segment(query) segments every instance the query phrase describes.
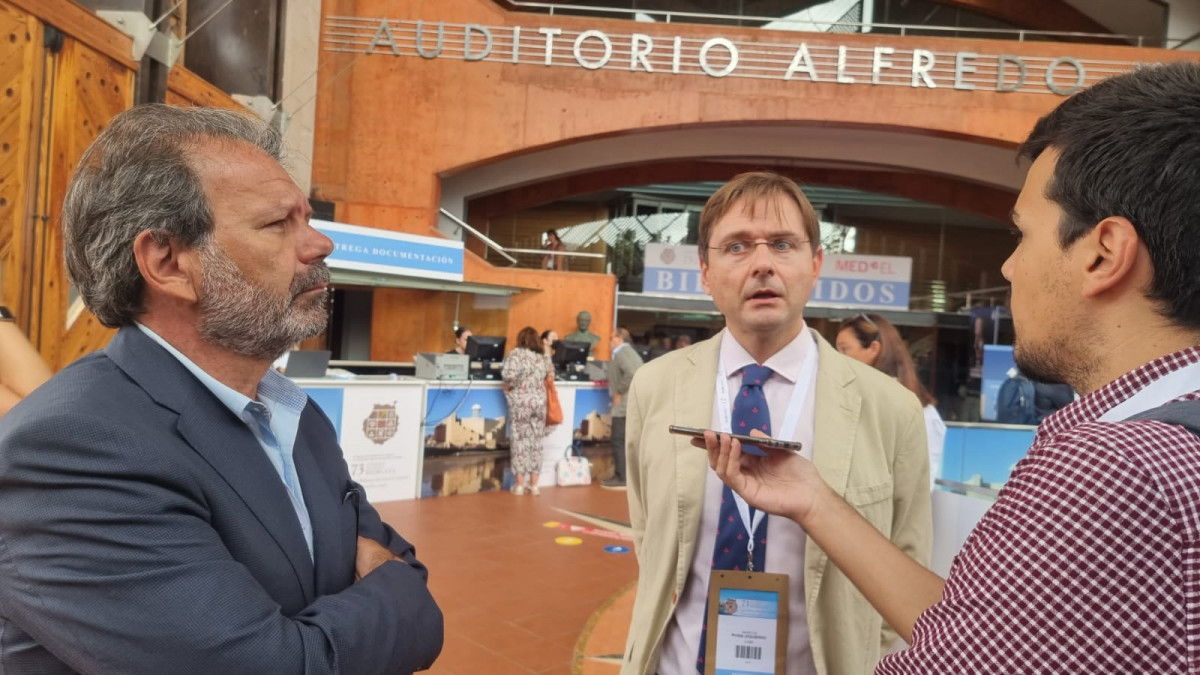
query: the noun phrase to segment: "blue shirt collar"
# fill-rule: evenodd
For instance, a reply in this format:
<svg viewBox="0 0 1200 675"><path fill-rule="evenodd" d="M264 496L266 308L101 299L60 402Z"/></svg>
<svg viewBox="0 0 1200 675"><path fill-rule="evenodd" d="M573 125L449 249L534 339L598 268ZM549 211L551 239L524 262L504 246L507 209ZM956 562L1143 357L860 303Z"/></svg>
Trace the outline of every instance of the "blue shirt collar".
<svg viewBox="0 0 1200 675"><path fill-rule="evenodd" d="M136 326L146 335L170 353L232 412L240 419L248 405L256 402L240 392L222 383L210 375L151 329L139 322L135 322ZM304 391L287 378L269 368L257 387L257 391L263 405L273 412L276 406L282 406L298 415L304 408L307 402L307 396Z"/></svg>

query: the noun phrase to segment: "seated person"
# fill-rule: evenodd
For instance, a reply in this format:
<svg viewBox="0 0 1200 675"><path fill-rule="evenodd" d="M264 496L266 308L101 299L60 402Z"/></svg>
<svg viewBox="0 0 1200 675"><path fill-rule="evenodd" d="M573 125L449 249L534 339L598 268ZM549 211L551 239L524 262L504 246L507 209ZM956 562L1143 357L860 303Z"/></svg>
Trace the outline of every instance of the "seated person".
<svg viewBox="0 0 1200 675"><path fill-rule="evenodd" d="M454 330L455 340L455 347L445 353L449 354L466 354L467 341L473 334L471 330L465 327L460 326Z"/></svg>

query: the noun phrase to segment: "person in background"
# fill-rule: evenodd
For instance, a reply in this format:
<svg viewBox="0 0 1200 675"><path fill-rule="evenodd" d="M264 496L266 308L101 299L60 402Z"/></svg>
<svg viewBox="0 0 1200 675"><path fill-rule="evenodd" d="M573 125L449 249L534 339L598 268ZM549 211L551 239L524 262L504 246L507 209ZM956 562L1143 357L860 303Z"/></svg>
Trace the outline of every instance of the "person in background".
<svg viewBox="0 0 1200 675"><path fill-rule="evenodd" d="M468 339L473 335L472 331L468 328L461 326L454 330L455 340L455 346L446 354L458 354L462 355L466 354L466 350Z"/></svg>
<svg viewBox="0 0 1200 675"><path fill-rule="evenodd" d="M280 164L284 142L278 131L253 115L231 110L149 104L117 114L84 152L67 188L61 218L67 272L87 307L104 326L119 329L105 348L74 361L0 419L0 669L7 673L405 673L429 668L443 647L443 619L412 545L385 524L349 471L333 425L303 390L269 366L292 345L326 329L331 239L312 227L309 200Z"/></svg>
<svg viewBox="0 0 1200 675"><path fill-rule="evenodd" d="M556 230L552 229L545 230L545 241L542 247L550 251L559 252L566 252L566 244L560 239ZM567 270L567 258L563 255L554 255L548 254L543 257L542 268L552 270Z"/></svg>
<svg viewBox="0 0 1200 675"><path fill-rule="evenodd" d="M895 378L915 395L923 406L929 455L931 489L933 489L941 464L947 427L936 409L936 400L918 378L915 366L907 347L896 328L881 315L861 313L842 322L836 336L836 346L839 352L877 369Z"/></svg>
<svg viewBox="0 0 1200 675"><path fill-rule="evenodd" d="M1036 389L1033 381L1020 371L1018 367L1014 365L1006 371L1006 378L999 388L996 396L995 409L995 421L1005 424L1032 425L1037 424L1036 401Z"/></svg>
<svg viewBox="0 0 1200 675"><path fill-rule="evenodd" d="M512 469L514 476L513 494L520 495L527 491L534 496L539 494L538 482L542 459L542 441L545 431L547 404L545 379L553 370L543 344L534 328L525 326L518 334L516 347L505 358L502 369L503 388L508 406L508 428Z"/></svg>
<svg viewBox="0 0 1200 675"><path fill-rule="evenodd" d="M553 352L554 344L560 340L559 336L556 331L551 329L544 331L541 335L544 353L548 356L552 356Z"/></svg>
<svg viewBox="0 0 1200 675"><path fill-rule="evenodd" d="M555 345L560 339L556 331L551 329L545 331L541 334L541 338L543 347L543 352L550 361L551 372L554 373L554 360L553 360Z"/></svg>
<svg viewBox="0 0 1200 675"><path fill-rule="evenodd" d="M674 340L672 348L676 350L692 345L692 339L690 335L686 334L679 334Z"/></svg>
<svg viewBox="0 0 1200 675"><path fill-rule="evenodd" d="M52 374L50 369L17 325L11 311L6 307L0 306L0 416L4 415L21 400L42 384L49 380Z"/></svg>
<svg viewBox="0 0 1200 675"><path fill-rule="evenodd" d="M626 413L627 407L626 396L636 370L643 365L643 360L632 345L632 335L626 327L618 327L611 339L613 346L608 372L608 387L612 402L611 413L611 440L614 462L613 476L601 482L601 488L621 490L626 490Z"/></svg>

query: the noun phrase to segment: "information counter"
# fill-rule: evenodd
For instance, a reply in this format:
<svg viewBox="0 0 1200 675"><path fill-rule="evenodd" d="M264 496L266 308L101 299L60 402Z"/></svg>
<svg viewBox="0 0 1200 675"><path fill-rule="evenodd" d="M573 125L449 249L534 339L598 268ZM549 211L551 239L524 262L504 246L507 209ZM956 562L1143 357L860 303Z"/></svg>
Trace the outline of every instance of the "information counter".
<svg viewBox="0 0 1200 675"><path fill-rule="evenodd" d="M327 415L335 428L352 478L362 484L373 503L411 499L419 495L423 455L420 423L425 404L426 387L424 381L381 377L350 380L320 379L296 379L297 383Z"/></svg>
<svg viewBox="0 0 1200 675"><path fill-rule="evenodd" d="M363 485L373 503L503 488L512 482L508 448L507 406L500 381L430 381L407 377L360 377L346 380L328 378L295 380L334 423L352 477ZM554 486L554 464L577 439L589 455L598 450L610 457L611 405L607 388L591 382L559 381L556 385L565 423L551 428L543 441L543 468L539 478L539 486Z"/></svg>

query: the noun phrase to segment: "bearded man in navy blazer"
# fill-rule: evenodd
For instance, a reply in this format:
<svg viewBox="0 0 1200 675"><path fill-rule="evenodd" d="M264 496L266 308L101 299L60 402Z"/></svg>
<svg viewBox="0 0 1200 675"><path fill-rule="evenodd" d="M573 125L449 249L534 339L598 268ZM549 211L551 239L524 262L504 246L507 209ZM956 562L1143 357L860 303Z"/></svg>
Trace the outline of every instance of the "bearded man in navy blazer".
<svg viewBox="0 0 1200 675"><path fill-rule="evenodd" d="M150 105L117 115L84 155L69 186L62 217L68 271L88 308L106 325L120 329L107 348L71 364L0 421L0 673L352 673L404 673L429 667L442 649L443 621L413 547L382 521L349 475L333 427L301 389L269 368L272 361L296 342L324 330L330 240L310 226L308 201L280 164L282 140L270 126L234 111Z"/></svg>

